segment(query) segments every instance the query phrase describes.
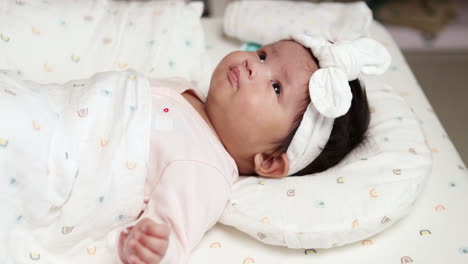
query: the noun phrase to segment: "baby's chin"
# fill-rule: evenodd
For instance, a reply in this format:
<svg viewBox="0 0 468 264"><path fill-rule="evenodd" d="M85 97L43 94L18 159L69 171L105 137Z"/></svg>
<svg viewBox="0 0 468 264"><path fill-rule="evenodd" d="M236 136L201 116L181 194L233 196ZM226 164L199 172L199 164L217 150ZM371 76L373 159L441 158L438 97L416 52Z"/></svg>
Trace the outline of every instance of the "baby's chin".
<svg viewBox="0 0 468 264"><path fill-rule="evenodd" d="M229 81L227 80L226 73L222 74L223 72L222 70L218 69L216 69L213 74L210 81L208 91L208 96L209 96L211 92L217 92L217 90L223 89L224 86L229 85Z"/></svg>

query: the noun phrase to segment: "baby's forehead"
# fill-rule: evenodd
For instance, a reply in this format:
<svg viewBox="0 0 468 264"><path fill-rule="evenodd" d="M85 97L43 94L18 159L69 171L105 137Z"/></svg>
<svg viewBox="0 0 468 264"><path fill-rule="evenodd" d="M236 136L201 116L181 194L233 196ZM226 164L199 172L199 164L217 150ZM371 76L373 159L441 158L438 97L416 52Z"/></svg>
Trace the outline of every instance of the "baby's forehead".
<svg viewBox="0 0 468 264"><path fill-rule="evenodd" d="M312 70L319 68L317 64L316 60L312 53L310 49L295 41L286 39L287 40L281 40L268 45L264 48L270 48L274 52L284 56L292 59L290 60L297 63L293 64L307 64L306 66Z"/></svg>
<svg viewBox="0 0 468 264"><path fill-rule="evenodd" d="M307 81L314 72L319 68L313 55L311 51L307 48L296 42L292 40L280 40L264 47L266 49L271 51L272 55L276 56L279 60L278 63L280 63L282 67L286 67L294 76L304 78L304 75L306 75ZM301 76L297 76L298 73Z"/></svg>
<svg viewBox="0 0 468 264"><path fill-rule="evenodd" d="M276 48L283 49L293 50L296 49L300 50L305 51L307 52L307 48L305 47L301 44L293 40L288 39L285 39L274 42L266 46L275 46Z"/></svg>

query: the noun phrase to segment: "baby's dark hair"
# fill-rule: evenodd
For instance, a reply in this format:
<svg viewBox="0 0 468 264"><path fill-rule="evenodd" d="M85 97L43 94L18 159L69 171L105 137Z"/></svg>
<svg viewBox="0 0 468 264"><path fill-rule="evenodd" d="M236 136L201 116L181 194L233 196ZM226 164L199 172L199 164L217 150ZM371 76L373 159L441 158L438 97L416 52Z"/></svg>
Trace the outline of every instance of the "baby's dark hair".
<svg viewBox="0 0 468 264"><path fill-rule="evenodd" d="M360 81L357 79L349 82L353 98L351 104L350 108L346 114L335 119L329 140L324 147L318 157L307 166L292 176L300 176L307 175L324 171L337 164L349 153L360 144L365 141L367 137L366 132L368 128L370 120L370 114L366 91L361 85ZM274 152L277 153L285 153L289 146L299 126L306 108L304 107L299 113L294 122L287 137L283 140L281 144Z"/></svg>

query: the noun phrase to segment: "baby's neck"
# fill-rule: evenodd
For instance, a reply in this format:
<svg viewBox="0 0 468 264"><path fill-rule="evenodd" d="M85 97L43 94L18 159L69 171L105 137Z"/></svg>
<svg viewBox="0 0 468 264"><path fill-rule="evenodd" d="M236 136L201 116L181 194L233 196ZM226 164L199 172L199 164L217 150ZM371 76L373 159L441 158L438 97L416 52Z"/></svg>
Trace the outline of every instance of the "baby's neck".
<svg viewBox="0 0 468 264"><path fill-rule="evenodd" d="M216 132L207 115L205 110L205 106L203 102L189 90L188 90L181 94L193 107L199 114L208 125L219 140L221 141Z"/></svg>

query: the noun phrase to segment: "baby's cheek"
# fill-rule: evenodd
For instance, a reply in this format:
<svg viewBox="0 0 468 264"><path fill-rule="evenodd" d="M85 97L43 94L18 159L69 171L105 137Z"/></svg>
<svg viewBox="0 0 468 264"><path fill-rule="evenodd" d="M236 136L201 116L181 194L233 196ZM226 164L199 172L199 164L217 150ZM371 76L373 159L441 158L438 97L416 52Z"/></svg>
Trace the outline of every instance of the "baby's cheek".
<svg viewBox="0 0 468 264"><path fill-rule="evenodd" d="M251 95L243 97L242 100L239 100L239 104L241 109L246 113L248 113L252 115L263 115L271 106L267 98L259 96L254 96L256 95L252 94Z"/></svg>
<svg viewBox="0 0 468 264"><path fill-rule="evenodd" d="M251 124L253 123L259 126L263 119L264 121L265 112L265 108L262 107L258 101L252 100L249 99L244 101L239 105L237 110L238 114L237 114L239 118L247 122L245 123Z"/></svg>

